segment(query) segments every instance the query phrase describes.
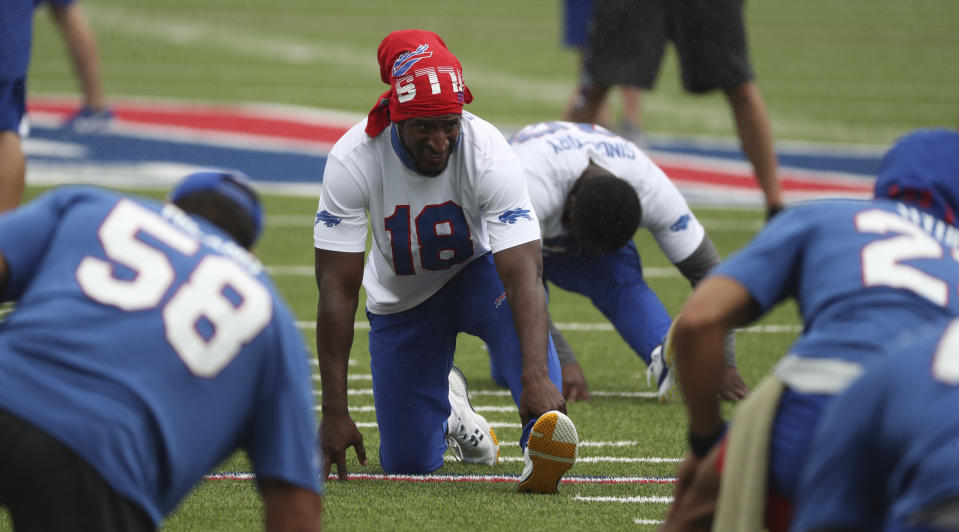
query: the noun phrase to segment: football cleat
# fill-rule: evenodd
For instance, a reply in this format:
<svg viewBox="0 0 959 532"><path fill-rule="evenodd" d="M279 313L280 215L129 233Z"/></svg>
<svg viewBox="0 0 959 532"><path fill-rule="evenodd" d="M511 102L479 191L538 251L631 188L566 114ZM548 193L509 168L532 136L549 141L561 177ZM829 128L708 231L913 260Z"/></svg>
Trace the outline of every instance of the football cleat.
<svg viewBox="0 0 959 532"><path fill-rule="evenodd" d="M577 456L578 434L572 421L565 415L557 411L549 411L538 418L532 428L524 453L524 469L518 485L518 492L551 494L557 493L560 479L574 464Z"/></svg>
<svg viewBox="0 0 959 532"><path fill-rule="evenodd" d="M684 401L677 381L674 366L675 351L672 346L671 338L672 332L671 326L663 343L656 347L651 354L651 361L646 373L647 385L653 385L654 381L657 389L657 396L660 403L680 403Z"/></svg>
<svg viewBox="0 0 959 532"><path fill-rule="evenodd" d="M471 405L468 395L468 386L465 376L459 368L453 366L449 376L449 400L451 411L448 421L446 440L453 458L464 463L490 465L497 465L499 457L499 443L495 433L483 416L479 415Z"/></svg>

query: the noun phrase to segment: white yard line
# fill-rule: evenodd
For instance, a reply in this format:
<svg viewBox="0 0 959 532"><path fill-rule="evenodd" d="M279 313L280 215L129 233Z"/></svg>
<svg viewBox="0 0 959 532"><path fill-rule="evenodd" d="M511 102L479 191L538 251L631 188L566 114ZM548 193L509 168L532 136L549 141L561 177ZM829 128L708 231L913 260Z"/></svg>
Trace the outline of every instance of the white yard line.
<svg viewBox="0 0 959 532"><path fill-rule="evenodd" d="M677 463L681 461L681 458L645 457L622 457L600 456L588 456L590 457L576 456L576 463ZM524 462L524 456L504 456L500 455L499 462ZM451 456L444 456L444 461L457 461Z"/></svg>
<svg viewBox="0 0 959 532"><path fill-rule="evenodd" d="M623 497L601 496L586 496L576 495L571 498L572 500L588 502L607 502L630 503L671 503L674 497L658 496L643 496Z"/></svg>
<svg viewBox="0 0 959 532"><path fill-rule="evenodd" d="M780 334L787 333L796 333L802 330L802 325L774 324L769 325L759 325L738 329L737 332L754 333ZM587 331L602 332L615 331L615 328L609 323L560 322L555 324L560 330L569 331ZM297 321L296 324L299 329L315 329L316 325L315 322L307 321ZM366 321L358 321L354 323L355 329L362 330L369 330L369 323Z"/></svg>

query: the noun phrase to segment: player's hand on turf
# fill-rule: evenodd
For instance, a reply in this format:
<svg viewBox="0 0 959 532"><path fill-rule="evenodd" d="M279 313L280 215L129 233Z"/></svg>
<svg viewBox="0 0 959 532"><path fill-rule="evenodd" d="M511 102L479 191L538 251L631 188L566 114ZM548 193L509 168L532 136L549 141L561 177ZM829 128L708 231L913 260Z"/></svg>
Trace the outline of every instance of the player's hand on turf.
<svg viewBox="0 0 959 532"><path fill-rule="evenodd" d="M366 466L367 461L363 438L355 423L349 415L341 416L324 415L321 422L321 444L324 457L324 478L328 478L331 471L331 466L335 464L337 468L338 478L342 480L347 480L346 455L346 450L352 446L361 465Z"/></svg>
<svg viewBox="0 0 959 532"><path fill-rule="evenodd" d="M566 403L563 396L547 375L538 378L528 379L524 378L522 384L523 388L519 404L519 411L524 427L532 419L552 410L566 413Z"/></svg>
<svg viewBox="0 0 959 532"><path fill-rule="evenodd" d="M727 365L724 369L724 375L723 384L720 393L721 398L727 401L737 402L743 399L748 395L749 391L748 387L741 377L736 367Z"/></svg>
<svg viewBox="0 0 959 532"><path fill-rule="evenodd" d="M586 379L581 367L577 362L573 362L562 367L562 381L563 395L567 403L573 403L579 400L590 402L591 398Z"/></svg>

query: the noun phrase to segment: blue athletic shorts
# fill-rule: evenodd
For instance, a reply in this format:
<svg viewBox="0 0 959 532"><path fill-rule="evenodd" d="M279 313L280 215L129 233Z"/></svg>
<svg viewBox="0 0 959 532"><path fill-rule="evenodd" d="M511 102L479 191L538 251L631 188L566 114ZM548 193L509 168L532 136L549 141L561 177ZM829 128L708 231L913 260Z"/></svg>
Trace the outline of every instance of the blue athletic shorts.
<svg viewBox="0 0 959 532"><path fill-rule="evenodd" d="M781 495L792 501L796 493L802 468L807 460L809 448L824 408L834 396L821 394L806 394L795 391L787 387L783 392L772 428L770 445L769 486Z"/></svg>
<svg viewBox="0 0 959 532"><path fill-rule="evenodd" d="M651 351L662 342L671 324L671 319L660 299L644 280L642 264L635 244L631 242L617 250L596 257L576 254L576 245L572 241L566 247L570 252L544 256L544 278L561 288L586 296L610 321L621 336L648 365Z"/></svg>
<svg viewBox="0 0 959 532"><path fill-rule="evenodd" d="M441 468L446 447L446 422L450 413L448 397L448 375L453 363L457 334L463 332L479 337L490 346L490 351L508 384L514 401L518 404L522 389L521 379L522 357L510 307L491 255L487 254L475 260L430 298L412 309L384 316L366 312L370 322L369 345L376 415L380 434L380 462L387 473L424 474ZM561 370L555 349L550 338L548 349L549 376L557 388L561 389ZM532 423L527 423L520 444L525 445Z"/></svg>
<svg viewBox="0 0 959 532"><path fill-rule="evenodd" d="M25 78L15 80L0 80L0 131L10 131L19 132L21 122L26 113L25 98Z"/></svg>

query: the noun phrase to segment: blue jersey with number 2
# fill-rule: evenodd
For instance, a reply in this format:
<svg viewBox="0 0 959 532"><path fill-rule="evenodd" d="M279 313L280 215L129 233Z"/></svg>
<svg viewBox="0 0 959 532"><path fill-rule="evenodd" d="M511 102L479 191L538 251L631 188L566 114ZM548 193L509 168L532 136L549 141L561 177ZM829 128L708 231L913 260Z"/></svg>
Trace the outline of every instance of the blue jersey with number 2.
<svg viewBox="0 0 959 532"><path fill-rule="evenodd" d="M959 315L959 230L910 206L889 200L824 200L793 206L777 216L748 246L719 265L713 274L732 278L745 286L764 312L789 296L797 299L805 330L790 349L790 353L802 357L841 359L858 364L870 363L901 331Z"/></svg>
<svg viewBox="0 0 959 532"><path fill-rule="evenodd" d="M64 442L93 466L115 490L142 506L157 524L204 475L238 448L247 450L259 478L275 478L316 491L320 490L315 444L315 423L306 349L290 313L263 272L263 265L211 224L188 216L174 206L122 196L95 188L67 187L51 192L0 218L0 252L8 264L9 278L3 292L3 300L17 300L17 308L0 326L0 405Z"/></svg>

